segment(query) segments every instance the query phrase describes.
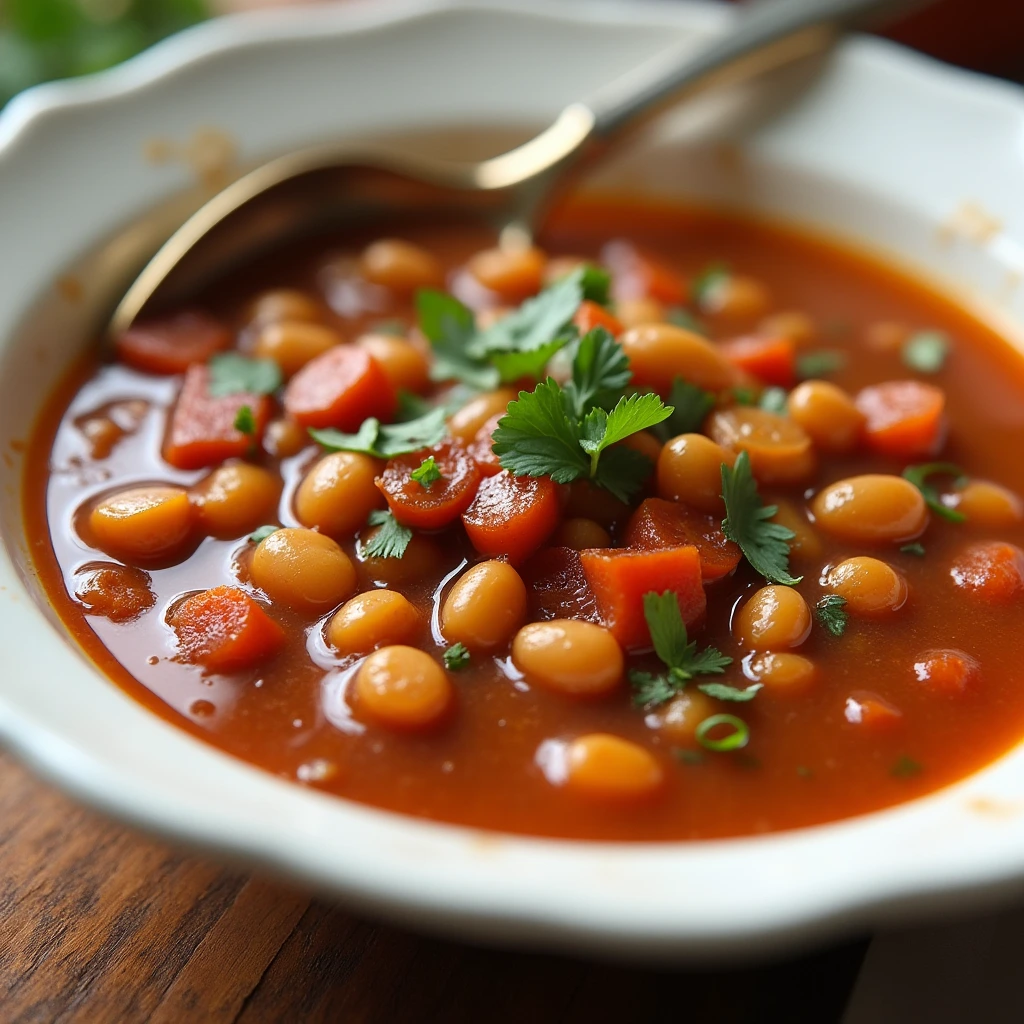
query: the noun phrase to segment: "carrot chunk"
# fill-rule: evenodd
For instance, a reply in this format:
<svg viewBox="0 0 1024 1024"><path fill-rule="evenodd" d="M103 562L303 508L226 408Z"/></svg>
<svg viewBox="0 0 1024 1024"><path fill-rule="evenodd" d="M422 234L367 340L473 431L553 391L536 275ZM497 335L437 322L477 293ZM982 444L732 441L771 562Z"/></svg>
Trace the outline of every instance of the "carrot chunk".
<svg viewBox="0 0 1024 1024"><path fill-rule="evenodd" d="M923 653L913 665L913 670L917 681L933 693L940 696L959 697L979 682L981 670L979 662L969 654L955 649L938 649Z"/></svg>
<svg viewBox="0 0 1024 1024"><path fill-rule="evenodd" d="M396 520L403 525L416 529L437 530L447 526L465 512L476 495L481 478L481 473L475 462L460 445L450 442L443 442L432 448L394 458L388 462L381 476L376 478L375 484L384 496ZM433 457L441 477L427 486L413 479L411 475L429 455Z"/></svg>
<svg viewBox="0 0 1024 1024"><path fill-rule="evenodd" d="M624 549L593 549L580 552L581 562L585 576L594 593L604 623L624 648L635 650L650 647L651 639L643 608L643 598L646 593L671 591L677 594L681 614L688 629L702 622L706 607L706 598L702 583L700 557L695 546L681 546L662 550L641 552Z"/></svg>
<svg viewBox="0 0 1024 1024"><path fill-rule="evenodd" d="M309 362L293 376L285 391L284 406L290 417L302 426L319 428L334 427L344 431L356 431L365 419L371 417L387 420L393 415L396 407L396 393L388 377L378 362L362 346L342 345L333 348Z"/></svg>
<svg viewBox="0 0 1024 1024"><path fill-rule="evenodd" d="M187 597L170 613L169 622L178 638L181 655L185 660L218 672L230 672L254 666L276 654L285 641L285 632L253 598L240 589L227 586L219 586Z"/></svg>
<svg viewBox="0 0 1024 1024"><path fill-rule="evenodd" d="M771 336L749 336L722 343L718 347L732 364L765 384L788 388L794 384L796 377L796 347L790 338Z"/></svg>
<svg viewBox="0 0 1024 1024"><path fill-rule="evenodd" d="M560 516L559 488L547 477L514 477L505 469L496 475L487 477L481 483L474 499L462 517L469 540L477 551L488 556L507 555L512 564L517 564L537 550L557 527Z"/></svg>
<svg viewBox="0 0 1024 1024"><path fill-rule="evenodd" d="M193 365L188 369L172 415L163 450L165 460L179 469L195 469L217 464L229 458L245 456L253 444L259 444L265 427L271 415L271 403L267 396L244 392L215 397L210 391L210 371L206 365ZM240 410L247 405L252 411L255 430L252 435L241 432L235 425Z"/></svg>
<svg viewBox="0 0 1024 1024"><path fill-rule="evenodd" d="M917 381L893 381L865 388L856 395L855 405L866 418L865 437L870 446L879 453L897 458L909 459L934 455L940 449L945 438L944 392L935 386Z"/></svg>
<svg viewBox="0 0 1024 1024"><path fill-rule="evenodd" d="M495 475L503 471L498 457L494 452L492 445L492 435L498 423L506 413L500 412L488 419L476 434L474 439L468 447L468 451L483 475L490 476Z"/></svg>
<svg viewBox="0 0 1024 1024"><path fill-rule="evenodd" d="M697 549L704 583L719 579L734 571L743 554L737 544L727 539L720 529L720 521L712 516L701 513L679 503L659 498L647 498L637 509L630 520L624 536L625 544L630 548L643 551L653 551L690 545Z"/></svg>
<svg viewBox="0 0 1024 1024"><path fill-rule="evenodd" d="M583 570L579 551L566 547L548 547L541 549L528 559L521 568L520 574L527 588L531 621L546 621L554 619L576 619L596 623L601 619L594 596Z"/></svg>
<svg viewBox="0 0 1024 1024"><path fill-rule="evenodd" d="M623 323L609 311L599 304L590 300L584 300L581 304L574 317L573 322L581 334L585 334L597 326L604 327L615 337L625 329Z"/></svg>
<svg viewBox="0 0 1024 1024"><path fill-rule="evenodd" d="M902 718L902 712L894 705L874 692L858 690L850 694L845 701L844 716L847 722L873 732L885 732L897 726Z"/></svg>
<svg viewBox="0 0 1024 1024"><path fill-rule="evenodd" d="M232 340L231 332L223 325L206 314L195 312L183 312L171 318L133 326L118 336L114 342L118 357L123 362L143 372L162 375L184 373L191 365L206 362L215 354L230 347Z"/></svg>
<svg viewBox="0 0 1024 1024"><path fill-rule="evenodd" d="M957 558L951 569L951 576L958 586L986 601L994 603L1006 603L1024 593L1024 551L1015 545L1006 542L990 541L970 546Z"/></svg>

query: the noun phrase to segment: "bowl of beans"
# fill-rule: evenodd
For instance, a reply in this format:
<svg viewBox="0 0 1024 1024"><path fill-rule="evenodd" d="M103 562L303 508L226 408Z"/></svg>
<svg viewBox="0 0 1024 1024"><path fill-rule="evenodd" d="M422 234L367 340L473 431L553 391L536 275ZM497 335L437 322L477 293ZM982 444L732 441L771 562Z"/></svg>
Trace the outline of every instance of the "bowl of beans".
<svg viewBox="0 0 1024 1024"><path fill-rule="evenodd" d="M1024 673L1017 648L1024 578L1024 360L1020 350L1020 94L869 40L849 40L794 95L791 76L768 80L758 97L714 96L619 155L559 206L530 243L510 241L471 213L421 209L353 220L253 255L100 344L111 281L127 271L126 224L164 230L249 164L323 138L385 135L443 148L497 146L674 38L704 39L725 26L729 13L702 5L633 4L582 11L439 4L251 16L207 25L96 79L29 92L0 118L0 208L9 272L0 283L0 443L3 447L0 734L57 783L127 820L281 870L378 913L485 939L659 956L723 955L1013 890L1024 880Z"/></svg>

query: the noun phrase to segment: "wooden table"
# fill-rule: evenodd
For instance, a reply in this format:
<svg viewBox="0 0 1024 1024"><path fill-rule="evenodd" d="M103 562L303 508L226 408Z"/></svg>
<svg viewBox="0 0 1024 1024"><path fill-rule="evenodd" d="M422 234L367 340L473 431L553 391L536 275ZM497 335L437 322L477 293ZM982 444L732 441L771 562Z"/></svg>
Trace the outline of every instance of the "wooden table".
<svg viewBox="0 0 1024 1024"><path fill-rule="evenodd" d="M486 949L433 939L361 918L311 895L178 850L127 829L75 804L0 754L0 1020L5 1024L177 1022L220 1024L263 1021L416 1024L423 1022L586 1022L706 1021L718 1024L767 1020L826 1024L839 1018L863 957L867 940L846 943L796 960L739 970L694 972L654 971L565 957Z"/></svg>

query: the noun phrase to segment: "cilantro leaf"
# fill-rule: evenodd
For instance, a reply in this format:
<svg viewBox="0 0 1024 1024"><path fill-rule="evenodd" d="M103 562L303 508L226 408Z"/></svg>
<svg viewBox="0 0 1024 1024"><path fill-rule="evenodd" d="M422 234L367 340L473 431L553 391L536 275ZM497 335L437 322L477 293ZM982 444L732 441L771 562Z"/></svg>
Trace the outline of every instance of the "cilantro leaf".
<svg viewBox="0 0 1024 1024"><path fill-rule="evenodd" d="M596 473L592 479L597 485L607 490L621 501L628 503L636 493L650 477L653 470L653 464L645 455L628 447L620 446L608 450L601 456Z"/></svg>
<svg viewBox="0 0 1024 1024"><path fill-rule="evenodd" d="M431 343L434 358L430 372L431 380L442 381L454 379L480 390L493 390L500 381L497 369L469 352L468 348L476 335L475 317L471 310L453 296L431 289L420 289L416 295L416 306L420 330Z"/></svg>
<svg viewBox="0 0 1024 1024"><path fill-rule="evenodd" d="M469 651L462 642L458 642L446 650L443 655L444 665L451 671L458 671L468 666L471 660L471 656Z"/></svg>
<svg viewBox="0 0 1024 1024"><path fill-rule="evenodd" d="M727 684L712 682L713 683L698 684L697 689L713 698L733 702L746 702L753 699L759 690L763 688L763 684L755 683L745 688L738 688Z"/></svg>
<svg viewBox="0 0 1024 1024"><path fill-rule="evenodd" d="M621 398L610 413L599 407L591 409L582 422L580 445L591 458L591 475L595 475L600 455L607 448L633 434L652 427L668 418L673 410L663 404L659 396L652 393L644 393Z"/></svg>
<svg viewBox="0 0 1024 1024"><path fill-rule="evenodd" d="M208 363L210 373L209 390L212 397L223 397L234 394L247 393L262 395L272 394L281 386L283 378L279 366L274 360L249 358L236 352L225 352L213 356Z"/></svg>
<svg viewBox="0 0 1024 1024"><path fill-rule="evenodd" d="M278 531L281 527L274 525L264 525L252 532L248 538L253 542L258 544L273 533Z"/></svg>
<svg viewBox="0 0 1024 1024"><path fill-rule="evenodd" d="M412 530L398 523L390 511L376 510L371 512L367 522L371 526L380 526L379 531L362 546L362 553L368 557L389 558L402 558L413 535Z"/></svg>
<svg viewBox="0 0 1024 1024"><path fill-rule="evenodd" d="M949 336L944 332L937 330L928 330L912 334L901 347L901 358L904 364L911 369L924 374L935 374L943 368L950 350L951 344Z"/></svg>
<svg viewBox="0 0 1024 1024"><path fill-rule="evenodd" d="M719 289L729 280L731 273L727 263L717 262L709 265L700 272L693 280L691 286L691 294L694 301L699 307L704 307L712 300L715 292Z"/></svg>
<svg viewBox="0 0 1024 1024"><path fill-rule="evenodd" d="M442 478L442 474L438 468L433 455L430 455L421 462L420 466L410 473L410 478L421 485L425 489L429 489L431 485Z"/></svg>
<svg viewBox="0 0 1024 1024"><path fill-rule="evenodd" d="M416 419L396 424L383 425L374 417L365 419L356 434L347 434L333 428L309 429L309 435L328 451L351 451L385 459L431 447L441 442L447 433L445 408L437 408Z"/></svg>
<svg viewBox="0 0 1024 1024"><path fill-rule="evenodd" d="M758 406L762 409L780 415L786 415L787 409L788 392L784 388L778 387L768 387L762 393L758 402Z"/></svg>
<svg viewBox="0 0 1024 1024"><path fill-rule="evenodd" d="M845 352L838 350L823 349L799 355L796 361L797 376L802 380L820 378L843 369L847 361L847 356Z"/></svg>
<svg viewBox="0 0 1024 1024"><path fill-rule="evenodd" d="M610 305L611 274L604 268L596 264L588 263L583 265L580 284L582 293L582 298L606 307Z"/></svg>
<svg viewBox="0 0 1024 1024"><path fill-rule="evenodd" d="M962 486L966 481L966 477L961 468L953 463L934 462L908 466L903 471L902 476L916 487L921 493L930 509L950 522L959 523L966 521L967 517L961 512L944 504L937 488L928 481L928 477L942 475L955 477L955 486Z"/></svg>
<svg viewBox="0 0 1024 1024"><path fill-rule="evenodd" d="M669 701L683 689L685 682L678 682L667 676L634 670L629 673L630 683L633 690L633 703L635 707L651 709Z"/></svg>
<svg viewBox="0 0 1024 1024"><path fill-rule="evenodd" d="M692 433L698 431L709 413L714 408L716 400L714 395L686 381L680 377L675 377L667 400L674 410L671 415L656 432L664 442L683 433Z"/></svg>
<svg viewBox="0 0 1024 1024"><path fill-rule="evenodd" d="M538 378L542 376L547 365L553 356L575 338L575 330L562 332L545 345L526 351L496 352L490 354L490 361L497 370L501 384L513 382L524 377Z"/></svg>
<svg viewBox="0 0 1024 1024"><path fill-rule="evenodd" d="M670 668L682 666L688 659L695 645L689 645L686 627L681 615L677 595L669 590L659 595L653 591L645 594L643 598L644 615L650 632L655 652L662 661Z"/></svg>
<svg viewBox="0 0 1024 1024"><path fill-rule="evenodd" d="M918 542L913 542L901 546L899 549L901 553L909 554L919 557L925 557L926 551L923 545Z"/></svg>
<svg viewBox="0 0 1024 1024"><path fill-rule="evenodd" d="M572 415L581 419L592 406L604 406L613 404L618 393L629 384L631 376L628 359L622 347L604 327L595 327L581 339L573 359L572 378L566 385L564 390Z"/></svg>
<svg viewBox="0 0 1024 1024"><path fill-rule="evenodd" d="M238 410L233 424L235 429L242 433L251 437L256 434L256 420L251 406L246 404L241 406Z"/></svg>
<svg viewBox="0 0 1024 1024"><path fill-rule="evenodd" d="M723 495L727 514L722 523L722 530L726 537L739 545L748 561L755 570L771 582L787 585L798 584L803 577L793 577L789 572L789 541L796 537L792 530L770 520L778 511L777 506L762 504L752 472L748 452L742 451L732 468L723 463L721 468Z"/></svg>
<svg viewBox="0 0 1024 1024"><path fill-rule="evenodd" d="M845 609L847 602L845 598L835 594L829 594L818 601L815 606L815 615L821 625L834 636L839 637L843 635L848 624L849 614Z"/></svg>

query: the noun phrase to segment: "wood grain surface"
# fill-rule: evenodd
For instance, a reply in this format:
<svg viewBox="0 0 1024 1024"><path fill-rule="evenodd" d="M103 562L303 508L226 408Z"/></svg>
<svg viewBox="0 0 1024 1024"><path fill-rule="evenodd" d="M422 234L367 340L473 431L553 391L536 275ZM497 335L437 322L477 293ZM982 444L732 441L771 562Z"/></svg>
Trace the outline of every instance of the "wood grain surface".
<svg viewBox="0 0 1024 1024"><path fill-rule="evenodd" d="M9 1024L176 1022L324 1022L408 1024L423 1022L583 1022L706 1021L721 1024L758 1021L826 1023L839 1017L862 960L867 941L850 942L794 961L719 972L648 970L567 957L487 949L434 939L370 921L308 894L183 852L134 832L80 807L0 754L0 1023Z"/></svg>

